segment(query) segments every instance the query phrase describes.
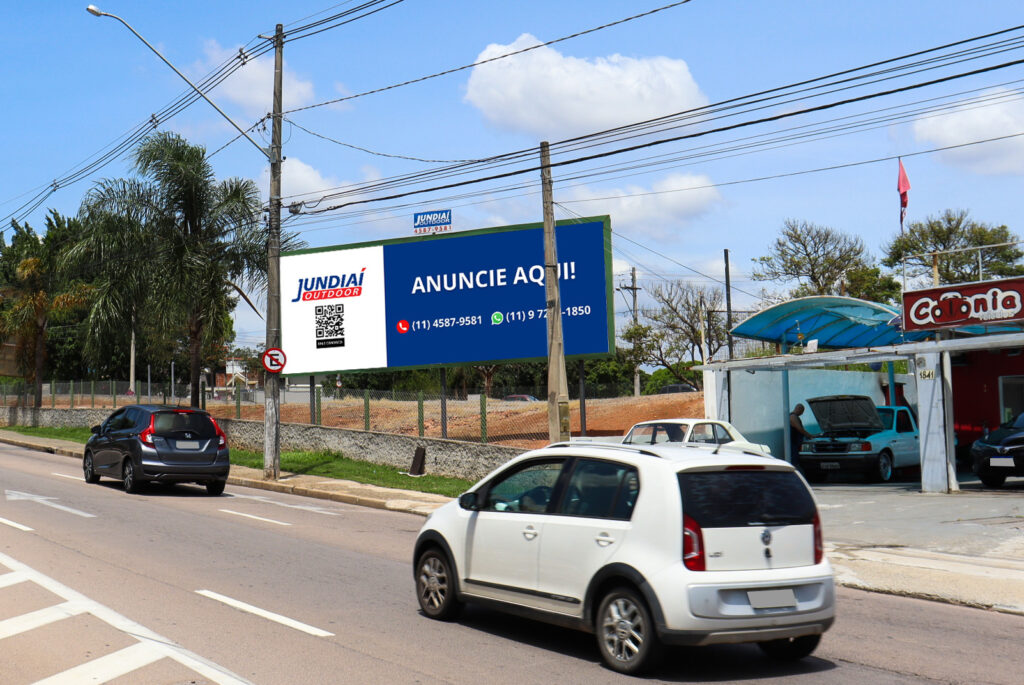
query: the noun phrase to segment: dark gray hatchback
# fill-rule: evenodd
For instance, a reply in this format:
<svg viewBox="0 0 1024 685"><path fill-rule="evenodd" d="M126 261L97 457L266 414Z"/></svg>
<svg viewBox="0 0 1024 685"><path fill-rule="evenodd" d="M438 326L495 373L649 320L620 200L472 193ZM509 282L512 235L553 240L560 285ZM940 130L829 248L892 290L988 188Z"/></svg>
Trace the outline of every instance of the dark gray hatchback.
<svg viewBox="0 0 1024 685"><path fill-rule="evenodd" d="M121 480L126 492L135 493L145 482L193 482L205 485L209 494L220 495L224 490L230 466L226 436L209 413L198 408L178 409L152 405L133 405L115 411L101 425L92 427L93 434L85 446L83 471L86 482L95 483L103 476Z"/></svg>

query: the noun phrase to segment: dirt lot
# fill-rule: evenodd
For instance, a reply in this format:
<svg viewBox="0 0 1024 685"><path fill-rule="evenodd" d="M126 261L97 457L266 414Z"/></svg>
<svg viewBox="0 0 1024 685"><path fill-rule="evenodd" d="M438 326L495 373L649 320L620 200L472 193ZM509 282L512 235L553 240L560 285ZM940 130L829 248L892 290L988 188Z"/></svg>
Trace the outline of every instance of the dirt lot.
<svg viewBox="0 0 1024 685"><path fill-rule="evenodd" d="M621 435L638 421L676 417L704 417L703 393L677 393L651 396L588 400L586 404L588 435ZM528 403L496 401L488 402L486 429L488 442L523 447L538 447L547 443L547 406L545 402ZM418 403L375 399L371 404L371 429L410 435L418 433ZM477 441L481 439L481 427L478 401L465 402L451 401L448 405L448 438ZM326 401L322 407L323 425L358 429L364 429L364 408L362 400ZM309 423L309 407L305 404L288 404L281 407L282 422ZM426 407L424 420L425 436L440 437L441 431L438 406L435 401ZM242 419L263 420L263 405L247 405L242 408ZM570 402L571 432L578 436L580 428L579 401ZM211 405L207 408L216 416L235 417L234 405Z"/></svg>

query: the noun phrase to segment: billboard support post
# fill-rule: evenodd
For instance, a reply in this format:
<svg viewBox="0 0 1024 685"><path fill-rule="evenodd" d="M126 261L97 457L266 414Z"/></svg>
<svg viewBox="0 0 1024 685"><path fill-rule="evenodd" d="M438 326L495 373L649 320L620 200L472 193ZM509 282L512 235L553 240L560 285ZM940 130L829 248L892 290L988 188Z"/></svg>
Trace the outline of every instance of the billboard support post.
<svg viewBox="0 0 1024 685"><path fill-rule="evenodd" d="M548 367L548 410L549 438L551 442L563 442L569 440L569 418L567 376L565 366L557 253L556 248L549 143L545 140L540 144L542 189L546 305L547 309Z"/></svg>

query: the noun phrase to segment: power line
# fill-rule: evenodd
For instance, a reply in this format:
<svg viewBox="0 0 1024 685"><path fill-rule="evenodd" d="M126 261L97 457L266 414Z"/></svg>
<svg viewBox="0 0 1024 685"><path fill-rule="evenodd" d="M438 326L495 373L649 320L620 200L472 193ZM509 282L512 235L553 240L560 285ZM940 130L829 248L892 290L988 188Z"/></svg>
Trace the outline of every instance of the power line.
<svg viewBox="0 0 1024 685"><path fill-rule="evenodd" d="M347 101L387 91L466 70L478 66L510 57L592 33L664 11L690 2L692 0L680 0L661 7L585 30L515 51L484 60L478 61L425 76L379 88L285 111L288 114Z"/></svg>
<svg viewBox="0 0 1024 685"><path fill-rule="evenodd" d="M315 132L295 122L291 119L286 117L284 120L308 134L335 144L355 150L382 157L408 160L413 161L431 163L450 163L475 162L480 160L457 159L451 160L427 159L403 155L385 153L343 142Z"/></svg>

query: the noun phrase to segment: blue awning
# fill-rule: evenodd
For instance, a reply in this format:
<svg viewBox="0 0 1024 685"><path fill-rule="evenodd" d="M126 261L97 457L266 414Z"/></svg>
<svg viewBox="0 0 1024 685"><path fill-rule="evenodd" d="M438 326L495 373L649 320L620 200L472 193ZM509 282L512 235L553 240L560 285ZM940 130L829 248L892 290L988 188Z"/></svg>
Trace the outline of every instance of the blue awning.
<svg viewBox="0 0 1024 685"><path fill-rule="evenodd" d="M832 296L813 296L786 301L759 312L733 328L733 336L789 345L805 344L816 339L820 348L842 349L890 345L923 340L931 336L930 332L903 332L900 325L900 311L894 307L850 297Z"/></svg>

